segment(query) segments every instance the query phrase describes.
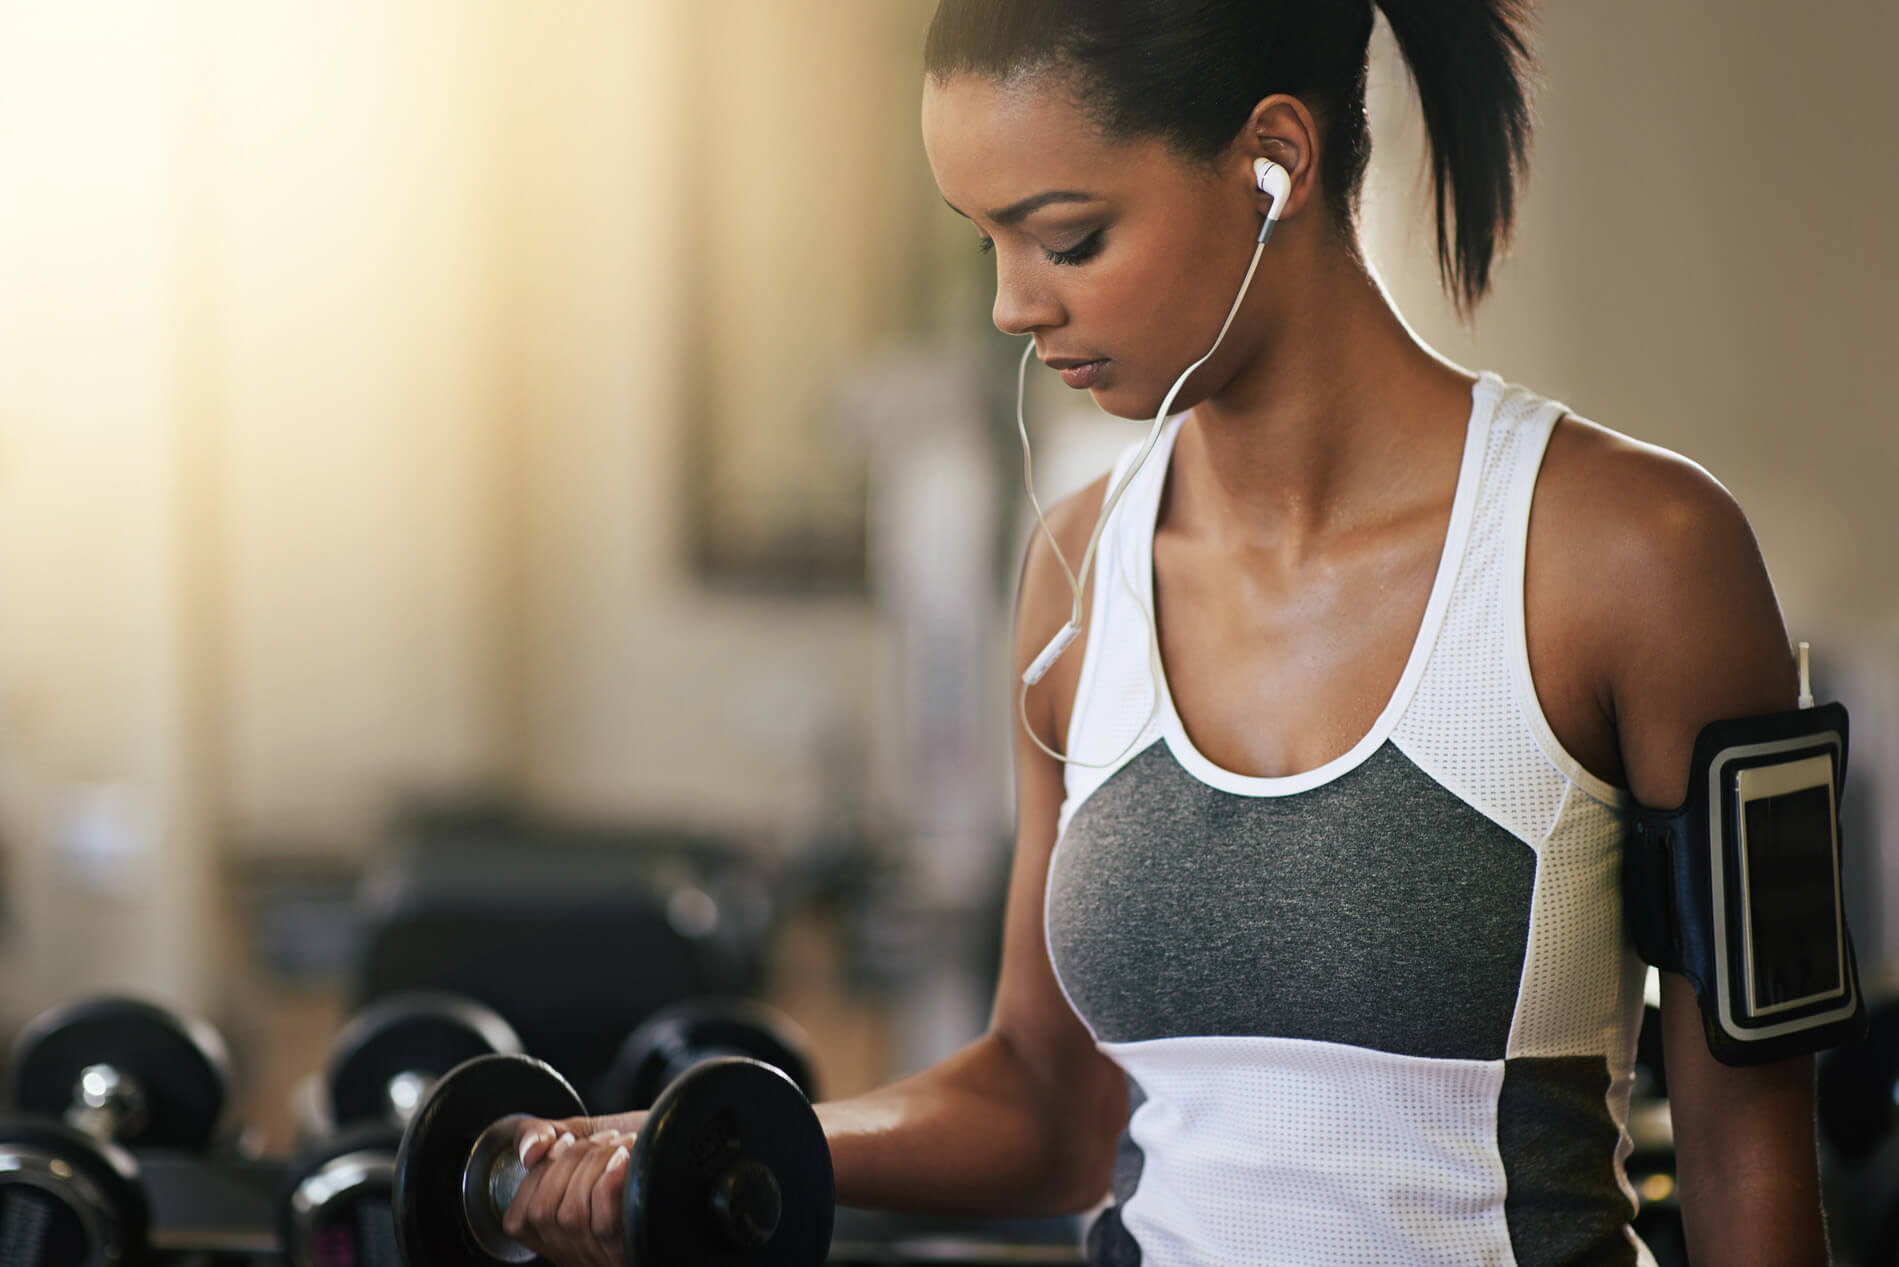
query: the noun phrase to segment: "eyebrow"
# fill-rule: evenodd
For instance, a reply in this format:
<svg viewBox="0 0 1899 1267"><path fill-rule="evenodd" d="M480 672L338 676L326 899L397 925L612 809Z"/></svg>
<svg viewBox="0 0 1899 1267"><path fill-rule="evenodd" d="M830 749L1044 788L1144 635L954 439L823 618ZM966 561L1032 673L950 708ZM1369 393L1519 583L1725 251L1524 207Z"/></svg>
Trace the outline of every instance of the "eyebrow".
<svg viewBox="0 0 1899 1267"><path fill-rule="evenodd" d="M1013 226L1044 206L1061 203L1093 202L1099 200L1099 196L1079 191L1063 190L1053 190L1035 194L987 214L994 223L1005 226ZM958 214L968 218L966 214L945 198L945 204Z"/></svg>

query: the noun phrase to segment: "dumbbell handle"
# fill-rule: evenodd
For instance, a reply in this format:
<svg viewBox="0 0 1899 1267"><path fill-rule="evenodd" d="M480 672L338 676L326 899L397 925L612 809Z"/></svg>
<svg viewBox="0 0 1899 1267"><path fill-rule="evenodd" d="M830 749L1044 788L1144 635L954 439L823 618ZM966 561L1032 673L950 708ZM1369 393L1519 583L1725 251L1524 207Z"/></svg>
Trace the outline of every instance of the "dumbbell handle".
<svg viewBox="0 0 1899 1267"><path fill-rule="evenodd" d="M502 1232L502 1216L514 1200L529 1171L520 1158L517 1142L521 1115L498 1119L476 1141L463 1174L462 1195L469 1229L482 1249L501 1261L516 1263L531 1261L533 1254ZM774 1236L782 1215L782 1194L773 1172L754 1161L742 1160L728 1168L714 1185L708 1215L735 1249L761 1249Z"/></svg>
<svg viewBox="0 0 1899 1267"><path fill-rule="evenodd" d="M145 1115L145 1097L137 1082L109 1064L97 1064L84 1067L74 1088L72 1103L66 1114L68 1124L102 1142L115 1142L125 1134L135 1132L143 1126Z"/></svg>

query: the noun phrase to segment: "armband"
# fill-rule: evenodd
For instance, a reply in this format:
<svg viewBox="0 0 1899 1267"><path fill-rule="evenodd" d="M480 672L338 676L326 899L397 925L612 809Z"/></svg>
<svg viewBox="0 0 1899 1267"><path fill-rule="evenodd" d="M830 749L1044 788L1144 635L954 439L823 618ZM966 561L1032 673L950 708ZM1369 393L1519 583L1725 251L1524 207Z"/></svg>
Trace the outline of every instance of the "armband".
<svg viewBox="0 0 1899 1267"><path fill-rule="evenodd" d="M1687 796L1681 807L1663 812L1636 805L1628 817L1622 878L1625 913L1638 952L1649 964L1685 976L1695 992L1711 1053L1725 1065L1748 1065L1805 1054L1850 1041L1865 1031L1865 1010L1842 900L1838 808L1847 757L1848 717L1842 704L1711 723L1699 733L1694 748Z"/></svg>

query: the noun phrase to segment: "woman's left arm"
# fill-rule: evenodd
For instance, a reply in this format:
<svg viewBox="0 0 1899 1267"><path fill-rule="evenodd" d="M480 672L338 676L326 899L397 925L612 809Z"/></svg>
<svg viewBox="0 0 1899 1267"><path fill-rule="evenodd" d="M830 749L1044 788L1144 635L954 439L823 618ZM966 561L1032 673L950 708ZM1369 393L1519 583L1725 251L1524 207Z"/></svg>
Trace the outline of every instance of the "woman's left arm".
<svg viewBox="0 0 1899 1267"><path fill-rule="evenodd" d="M1656 450L1631 445L1617 456L1628 468L1605 508L1618 520L1607 541L1614 634L1601 665L1626 780L1636 801L1665 809L1683 802L1695 736L1710 721L1785 710L1795 704L1798 672L1779 607L1752 532L1731 496L1699 467ZM1691 1259L1698 1264L1801 1266L1828 1262L1817 1172L1811 1056L1740 1069L1718 1063L1709 1051L1693 989L1679 975L1662 974L1662 1022L1681 1199Z"/></svg>

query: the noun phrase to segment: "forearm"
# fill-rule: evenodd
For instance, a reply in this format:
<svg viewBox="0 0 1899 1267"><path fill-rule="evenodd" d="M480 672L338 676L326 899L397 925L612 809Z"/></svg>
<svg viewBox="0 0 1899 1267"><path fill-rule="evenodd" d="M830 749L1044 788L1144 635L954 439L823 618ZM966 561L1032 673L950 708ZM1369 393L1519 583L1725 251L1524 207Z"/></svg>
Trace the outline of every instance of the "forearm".
<svg viewBox="0 0 1899 1267"><path fill-rule="evenodd" d="M840 1204L928 1213L1010 1216L1050 1215L1084 1209L1106 1191L1112 1156L1085 1124L1101 1120L1101 1105L1083 1104L1070 1113L1001 1039L988 1035L917 1075L858 1097L816 1106L831 1148ZM1072 1103L1077 1093L1109 1097L1113 1089L1064 1087L1064 1098Z"/></svg>
<svg viewBox="0 0 1899 1267"><path fill-rule="evenodd" d="M1817 1180L1810 1158L1798 1160L1750 1155L1724 1159L1702 1158L1693 1166L1681 1165L1679 1177L1685 1229L1692 1263L1735 1267L1824 1267L1829 1261Z"/></svg>
<svg viewBox="0 0 1899 1267"><path fill-rule="evenodd" d="M1812 1059L1802 1058L1739 1070L1713 1064L1697 1032L1678 1023L1668 1036L1670 1094L1684 1223L1692 1262L1730 1267L1825 1267L1828 1255L1820 1197L1812 1106ZM1673 982L1664 977L1665 996Z"/></svg>

